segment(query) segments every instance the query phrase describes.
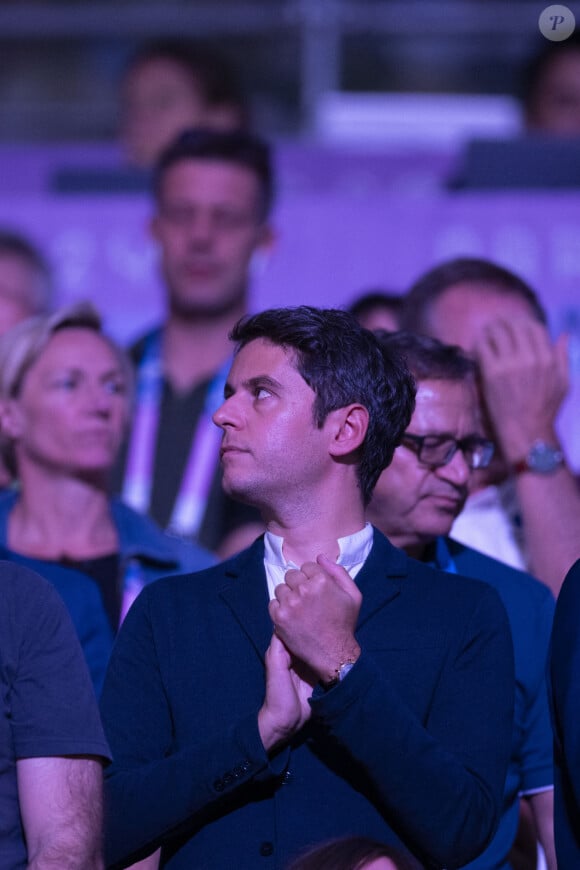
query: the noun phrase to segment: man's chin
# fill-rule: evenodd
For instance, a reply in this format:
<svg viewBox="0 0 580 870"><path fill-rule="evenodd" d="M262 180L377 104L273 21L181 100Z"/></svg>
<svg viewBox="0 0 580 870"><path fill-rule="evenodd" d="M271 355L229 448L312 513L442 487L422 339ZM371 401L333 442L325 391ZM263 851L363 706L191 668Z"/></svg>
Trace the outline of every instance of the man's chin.
<svg viewBox="0 0 580 870"><path fill-rule="evenodd" d="M198 290L188 295L185 291L180 297L174 297L171 302L171 311L183 321L191 320L195 321L202 319L212 320L221 318L232 311L237 311L241 306L245 306L245 294L228 296L219 298L214 289L202 291Z"/></svg>
<svg viewBox="0 0 580 870"><path fill-rule="evenodd" d="M237 501L254 506L259 506L259 502L254 488L238 480L230 480L225 474L222 479L222 487L227 496Z"/></svg>

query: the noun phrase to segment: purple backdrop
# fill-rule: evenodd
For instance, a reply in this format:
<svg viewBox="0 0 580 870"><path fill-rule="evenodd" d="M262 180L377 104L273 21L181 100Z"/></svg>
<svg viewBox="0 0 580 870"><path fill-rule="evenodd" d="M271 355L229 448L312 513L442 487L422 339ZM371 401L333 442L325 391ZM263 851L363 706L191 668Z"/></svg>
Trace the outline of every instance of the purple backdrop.
<svg viewBox="0 0 580 870"><path fill-rule="evenodd" d="M267 263L260 263L252 284L252 308L305 303L342 306L366 288L377 286L401 292L424 270L446 257L469 254L488 256L524 275L537 290L548 311L554 334L575 324L577 332L573 339L573 392L562 419L563 437L575 468L580 468L580 193L447 194L440 189L440 180L449 169L450 159L439 154L365 155L286 145L278 152L279 192L274 221L279 240ZM156 251L146 229L150 208L148 194L56 194L49 189L54 166L95 166L97 155L102 165L116 166L116 155L111 148L80 152L75 149L12 149L0 151L0 222L26 232L47 251L56 268L59 303L89 297L102 310L111 333L125 342L162 314L162 298L156 272Z"/></svg>

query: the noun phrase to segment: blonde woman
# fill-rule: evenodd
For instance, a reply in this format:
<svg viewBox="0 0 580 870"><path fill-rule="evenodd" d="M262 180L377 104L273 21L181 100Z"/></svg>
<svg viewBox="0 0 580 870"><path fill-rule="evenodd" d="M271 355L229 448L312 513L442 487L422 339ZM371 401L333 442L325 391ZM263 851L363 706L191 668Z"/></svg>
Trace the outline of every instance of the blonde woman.
<svg viewBox="0 0 580 870"><path fill-rule="evenodd" d="M0 544L14 552L47 563L56 563L77 569L92 577L99 587L112 629L116 628L143 585L160 576L203 568L216 561L206 550L166 536L155 524L110 496L108 480L130 415L130 369L121 350L103 334L99 315L91 305L82 303L22 322L0 339L0 412L4 454L16 477L17 487L0 495Z"/></svg>

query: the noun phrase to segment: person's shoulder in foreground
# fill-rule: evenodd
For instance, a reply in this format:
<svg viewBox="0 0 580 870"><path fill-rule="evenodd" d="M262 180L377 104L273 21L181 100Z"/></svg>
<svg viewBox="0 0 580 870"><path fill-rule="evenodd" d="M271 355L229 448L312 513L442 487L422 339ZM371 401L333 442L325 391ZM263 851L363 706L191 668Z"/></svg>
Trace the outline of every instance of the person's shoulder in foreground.
<svg viewBox="0 0 580 870"><path fill-rule="evenodd" d="M110 758L108 745L103 734L94 693L79 643L64 604L50 583L23 566L8 562L0 562L0 595L3 605L0 611L0 687L3 707L0 722L0 850L6 867L43 866L47 856L75 870L98 870L101 866L101 820L102 764Z"/></svg>
<svg viewBox="0 0 580 870"><path fill-rule="evenodd" d="M81 645L97 697L100 695L113 642L112 631L107 618L101 594L97 585L90 577L77 571L54 562L23 556L0 545L0 559L26 567L48 580L63 600L71 618Z"/></svg>
<svg viewBox="0 0 580 870"><path fill-rule="evenodd" d="M552 638L549 673L554 734L555 766L555 799L554 820L558 865L561 870L573 870L580 865L580 631L580 559L568 572L557 601Z"/></svg>

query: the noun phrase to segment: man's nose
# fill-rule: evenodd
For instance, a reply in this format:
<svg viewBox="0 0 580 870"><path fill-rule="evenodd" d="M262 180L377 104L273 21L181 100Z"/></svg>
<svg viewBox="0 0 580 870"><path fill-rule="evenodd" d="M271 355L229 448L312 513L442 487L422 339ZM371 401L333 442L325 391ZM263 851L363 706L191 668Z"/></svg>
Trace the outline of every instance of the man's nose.
<svg viewBox="0 0 580 870"><path fill-rule="evenodd" d="M239 425L239 413L235 399L235 396L230 396L224 400L214 413L212 418L214 423L219 427L223 429L229 426L234 426Z"/></svg>
<svg viewBox="0 0 580 870"><path fill-rule="evenodd" d="M90 411L101 416L109 416L112 408L112 401L113 397L108 388L100 384L91 384L86 387L85 398L86 404Z"/></svg>
<svg viewBox="0 0 580 870"><path fill-rule="evenodd" d="M191 243L202 246L206 246L210 244L213 238L214 232L214 223L210 215L206 215L202 213L198 213L191 217L188 226L189 237Z"/></svg>
<svg viewBox="0 0 580 870"><path fill-rule="evenodd" d="M458 448L450 461L445 465L439 468L440 474L446 479L457 485L465 485L469 480L472 472L469 466L462 450Z"/></svg>

